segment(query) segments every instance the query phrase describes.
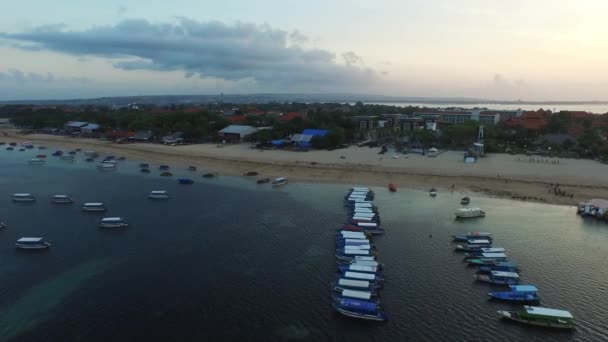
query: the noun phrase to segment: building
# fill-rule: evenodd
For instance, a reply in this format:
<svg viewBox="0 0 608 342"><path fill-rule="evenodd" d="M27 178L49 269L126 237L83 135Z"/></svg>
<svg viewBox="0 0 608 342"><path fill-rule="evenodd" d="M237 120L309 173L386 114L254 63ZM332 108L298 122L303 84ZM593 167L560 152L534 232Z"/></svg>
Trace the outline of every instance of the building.
<svg viewBox="0 0 608 342"><path fill-rule="evenodd" d="M524 112L521 116L517 117L511 118L505 121L505 125L508 127L514 128L518 127L533 131L540 131L545 129L548 123L548 119L551 114L551 111L545 111L541 109L535 111L530 111Z"/></svg>
<svg viewBox="0 0 608 342"><path fill-rule="evenodd" d="M413 116L426 120L432 120L440 123L455 124L463 124L467 121L476 121L485 125L496 125L500 120L500 113L495 111L490 111L477 109L469 110L450 109L450 110L438 109L434 110L415 112Z"/></svg>
<svg viewBox="0 0 608 342"><path fill-rule="evenodd" d="M91 135L100 131L101 130L101 126L97 124L91 123L87 123L86 125L81 127L80 129L81 133L87 135Z"/></svg>
<svg viewBox="0 0 608 342"><path fill-rule="evenodd" d="M352 119L357 127L360 129L365 130L373 129L373 128L377 127L377 123L378 117L376 116L353 116Z"/></svg>
<svg viewBox="0 0 608 342"><path fill-rule="evenodd" d="M9 118L0 118L0 128L5 128L12 127L12 125Z"/></svg>
<svg viewBox="0 0 608 342"><path fill-rule="evenodd" d="M223 129L218 132L218 136L225 142L238 143L246 137L258 131L258 128L252 126L242 125L229 125Z"/></svg>

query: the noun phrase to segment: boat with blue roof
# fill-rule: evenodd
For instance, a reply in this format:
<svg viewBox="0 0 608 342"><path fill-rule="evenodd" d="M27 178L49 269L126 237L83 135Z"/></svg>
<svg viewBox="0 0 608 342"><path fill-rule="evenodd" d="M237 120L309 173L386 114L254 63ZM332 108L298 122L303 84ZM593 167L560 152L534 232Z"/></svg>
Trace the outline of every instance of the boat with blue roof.
<svg viewBox="0 0 608 342"><path fill-rule="evenodd" d="M512 302L535 303L540 302L540 297L538 294L538 288L533 285L509 285L511 291L493 292L487 293L491 298L501 300Z"/></svg>
<svg viewBox="0 0 608 342"><path fill-rule="evenodd" d="M346 316L355 318L378 321L384 321L389 320L387 316L382 310L379 304L373 302L361 300L345 298L338 301L334 301L333 306L336 311Z"/></svg>
<svg viewBox="0 0 608 342"><path fill-rule="evenodd" d="M515 285L519 283L519 274L514 272L492 271L488 274L476 274L473 276L475 280L479 281L486 282L496 285Z"/></svg>
<svg viewBox="0 0 608 342"><path fill-rule="evenodd" d="M381 277L382 276L382 272L380 268L376 266L372 266L357 264L348 264L346 265L340 265L339 264L338 269L340 273L345 273L351 271L353 272L368 273L377 275Z"/></svg>

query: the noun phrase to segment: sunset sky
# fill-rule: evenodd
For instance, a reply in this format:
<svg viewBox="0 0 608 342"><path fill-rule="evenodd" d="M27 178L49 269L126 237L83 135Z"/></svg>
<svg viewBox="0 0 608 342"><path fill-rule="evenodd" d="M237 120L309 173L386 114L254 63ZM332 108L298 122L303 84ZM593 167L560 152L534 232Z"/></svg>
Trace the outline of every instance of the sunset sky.
<svg viewBox="0 0 608 342"><path fill-rule="evenodd" d="M375 0L292 1L266 0L249 1L153 0L107 0L94 5L87 1L63 0L58 2L23 0L4 6L0 14L0 100L68 98L126 95L248 93L355 93L426 97L468 97L511 100L608 100L608 24L605 19L608 8L607 0L513 0L509 1L489 0Z"/></svg>

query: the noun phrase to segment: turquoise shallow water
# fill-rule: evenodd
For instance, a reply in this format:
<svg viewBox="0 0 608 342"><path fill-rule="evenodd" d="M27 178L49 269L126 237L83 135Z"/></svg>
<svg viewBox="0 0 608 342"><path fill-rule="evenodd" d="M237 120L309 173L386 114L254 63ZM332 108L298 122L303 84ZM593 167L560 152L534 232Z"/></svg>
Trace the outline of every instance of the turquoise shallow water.
<svg viewBox="0 0 608 342"><path fill-rule="evenodd" d="M11 152L0 149L0 219L10 226L0 234L0 341L111 341L228 340L253 341L294 340L385 341L598 341L608 339L606 269L608 254L608 225L576 216L574 208L487 198L473 198L472 205L484 208L489 216L482 220L456 221L452 217L462 195L445 193L431 199L426 193L401 189L393 194L378 187L376 200L387 234L376 239L381 261L386 264L386 283L382 299L391 320L384 324L355 321L334 314L329 304L329 282L336 277L333 235L346 216L342 201L347 185L292 183L280 190L254 184L253 179L225 177L204 179L198 174L176 169L174 178L138 174L135 162L122 162L117 172L99 172L80 155L72 165L50 157L46 166L30 166L25 162L39 151ZM487 300L487 292L496 288L473 282L474 269L466 267L460 254L453 253L449 235L470 230L493 231L496 245L507 248L507 253L521 265L523 282L536 284L541 290L544 305L571 310L579 322L576 332L555 332L499 321L495 311L518 307ZM125 216L131 224L125 231L107 231L96 228L101 216L82 213L77 205L59 206L48 203L47 198L54 193L69 193L77 202L102 201L108 205L108 215ZM13 244L18 237L40 235L46 237L54 246L43 253L25 253L15 250ZM146 200L148 191L160 189L171 191L173 198L165 203ZM10 195L16 192L33 192L39 200L32 204L12 203ZM177 185L178 176L190 176L197 182L191 186Z"/></svg>

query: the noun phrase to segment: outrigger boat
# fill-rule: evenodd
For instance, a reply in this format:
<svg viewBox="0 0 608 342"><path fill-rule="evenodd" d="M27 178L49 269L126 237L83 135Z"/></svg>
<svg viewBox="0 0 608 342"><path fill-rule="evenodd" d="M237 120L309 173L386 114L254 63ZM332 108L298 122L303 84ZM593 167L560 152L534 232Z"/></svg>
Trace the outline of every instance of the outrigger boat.
<svg viewBox="0 0 608 342"><path fill-rule="evenodd" d="M69 196L65 195L55 195L51 197L50 200L53 203L62 204L66 204L73 203L73 201Z"/></svg>
<svg viewBox="0 0 608 342"><path fill-rule="evenodd" d="M520 271L517 264L515 262L509 261L504 261L502 262L498 262L493 265L484 266L480 266L479 268L479 272L485 272L487 273L493 271L519 272Z"/></svg>
<svg viewBox="0 0 608 342"><path fill-rule="evenodd" d="M466 260L469 264L474 265L494 265L499 262L506 261L507 261L507 257L506 254L502 253L486 253L479 258Z"/></svg>
<svg viewBox="0 0 608 342"><path fill-rule="evenodd" d="M12 198L14 202L33 202L36 200L34 196L30 193L15 193L17 194L13 194Z"/></svg>
<svg viewBox="0 0 608 342"><path fill-rule="evenodd" d="M28 249L32 250L45 249L49 248L51 245L50 243L43 241L45 240L41 237L22 237L16 241L15 246L20 249Z"/></svg>
<svg viewBox="0 0 608 342"><path fill-rule="evenodd" d="M123 218L119 217L109 217L107 218L103 218L100 223L99 226L103 228L121 228L126 227L129 225L128 224Z"/></svg>
<svg viewBox="0 0 608 342"><path fill-rule="evenodd" d="M503 253L507 250L506 249L501 247L492 247L488 248L482 248L479 250L465 253L465 259L479 258L480 257L485 253Z"/></svg>
<svg viewBox="0 0 608 342"><path fill-rule="evenodd" d="M485 217L486 215L485 211L479 208L459 208L455 213L456 218L462 219L467 218L476 218Z"/></svg>
<svg viewBox="0 0 608 342"><path fill-rule="evenodd" d="M169 199L170 197L167 191L161 190L154 190L156 191L151 191L148 197L148 198L153 199Z"/></svg>
<svg viewBox="0 0 608 342"><path fill-rule="evenodd" d="M83 211L87 211L96 212L106 211L106 209L103 203L84 203L81 208Z"/></svg>
<svg viewBox="0 0 608 342"><path fill-rule="evenodd" d="M564 329L575 329L575 324L573 315L569 311L531 306L524 306L523 310L517 311L498 311L498 313L501 317L522 323L532 325L544 327Z"/></svg>
<svg viewBox="0 0 608 342"><path fill-rule="evenodd" d="M488 232L466 232L468 233L463 233L454 235L453 237L453 241L460 242L465 242L472 239L481 239L492 240L492 234Z"/></svg>
<svg viewBox="0 0 608 342"><path fill-rule="evenodd" d="M279 187L287 184L288 183L288 179L284 177L280 177L275 179L274 179L271 183L273 187Z"/></svg>
<svg viewBox="0 0 608 342"><path fill-rule="evenodd" d="M373 302L360 300L350 299L343 299L333 303L335 310L344 315L351 317L369 320L380 321L385 321L389 319L378 304Z"/></svg>
<svg viewBox="0 0 608 342"><path fill-rule="evenodd" d="M519 274L514 272L492 271L488 274L478 274L474 275L474 279L479 281L488 282L492 284L499 285L515 285L519 283Z"/></svg>
<svg viewBox="0 0 608 342"><path fill-rule="evenodd" d="M509 285L511 291L497 292L493 292L487 293L491 298L501 300L513 302L519 302L536 303L540 302L540 297L538 294L538 288L533 285Z"/></svg>
<svg viewBox="0 0 608 342"><path fill-rule="evenodd" d="M46 161L43 159L38 158L34 158L29 160L28 159L28 163L32 165L36 165L45 164Z"/></svg>

